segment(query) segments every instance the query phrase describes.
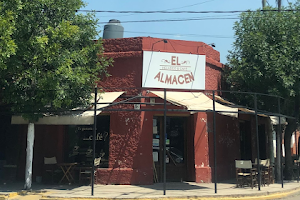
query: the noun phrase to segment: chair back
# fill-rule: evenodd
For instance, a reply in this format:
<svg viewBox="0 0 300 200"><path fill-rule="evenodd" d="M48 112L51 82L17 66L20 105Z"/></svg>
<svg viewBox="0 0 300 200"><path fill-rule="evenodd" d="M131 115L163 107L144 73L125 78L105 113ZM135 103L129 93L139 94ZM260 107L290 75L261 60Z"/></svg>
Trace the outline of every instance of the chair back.
<svg viewBox="0 0 300 200"><path fill-rule="evenodd" d="M251 160L235 160L235 166L236 168L245 169L252 169L252 164Z"/></svg>
<svg viewBox="0 0 300 200"><path fill-rule="evenodd" d="M269 167L270 165L270 159L264 159L266 160L261 160L261 165L266 166L264 167Z"/></svg>
<svg viewBox="0 0 300 200"><path fill-rule="evenodd" d="M94 166L99 166L101 161L101 157L97 158L95 158L94 162Z"/></svg>
<svg viewBox="0 0 300 200"><path fill-rule="evenodd" d="M270 165L270 159L266 159L264 160L260 160L260 165L267 167L271 166ZM257 164L257 158L255 158L255 160L254 164Z"/></svg>
<svg viewBox="0 0 300 200"><path fill-rule="evenodd" d="M57 162L56 157L44 157L44 164L47 164L45 165L50 164L57 164Z"/></svg>

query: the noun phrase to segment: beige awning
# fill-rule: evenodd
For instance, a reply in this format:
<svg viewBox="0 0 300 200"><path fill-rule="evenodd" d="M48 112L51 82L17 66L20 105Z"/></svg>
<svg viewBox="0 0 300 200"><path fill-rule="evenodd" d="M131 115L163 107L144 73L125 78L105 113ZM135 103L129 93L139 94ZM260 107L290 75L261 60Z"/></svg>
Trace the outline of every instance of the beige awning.
<svg viewBox="0 0 300 200"><path fill-rule="evenodd" d="M279 123L279 118L278 116L274 116L266 114L258 114L258 116L265 117L269 117L271 121L271 124L274 125L278 125ZM236 106L235 104L222 98L222 97L216 95L216 99L221 102L229 105ZM247 108L238 108L239 110L248 113L246 112L251 113L255 113L255 111ZM287 117L281 117L280 120L281 124L285 124L287 123L286 118Z"/></svg>
<svg viewBox="0 0 300 200"><path fill-rule="evenodd" d="M89 125L94 123L94 106L90 106L92 107L88 110L80 113L65 115L59 115L45 116L39 119L35 124L52 125ZM98 109L106 107L111 103L116 100L119 96L123 94L125 92L108 92L104 93L98 94L97 101L99 103L106 103L104 104L97 104L97 109ZM12 119L11 124L29 124L28 120L24 120L21 116L12 116ZM101 113L101 112L102 111L98 110L96 112L97 115ZM76 108L72 111L76 112ZM94 96L94 94L91 95ZM93 102L93 100L90 101Z"/></svg>
<svg viewBox="0 0 300 200"><path fill-rule="evenodd" d="M204 94L200 92L183 92L167 91L166 94L166 100L176 105L179 105L187 107L187 110L192 111L213 111L213 100L208 97ZM216 110L219 114L226 115L232 117L238 117L238 109L225 106L219 103L215 102L215 112ZM160 98L164 98L164 92L162 91L150 91L154 94L160 97Z"/></svg>
<svg viewBox="0 0 300 200"><path fill-rule="evenodd" d="M215 95L215 99L220 102L225 104L230 105L233 107L237 107L239 111L243 111L242 112L255 114L255 111L247 108L242 107L238 107L238 105L233 103L229 101L224 99L221 97L217 95ZM268 115L264 114L258 114L258 116L266 117L270 117Z"/></svg>

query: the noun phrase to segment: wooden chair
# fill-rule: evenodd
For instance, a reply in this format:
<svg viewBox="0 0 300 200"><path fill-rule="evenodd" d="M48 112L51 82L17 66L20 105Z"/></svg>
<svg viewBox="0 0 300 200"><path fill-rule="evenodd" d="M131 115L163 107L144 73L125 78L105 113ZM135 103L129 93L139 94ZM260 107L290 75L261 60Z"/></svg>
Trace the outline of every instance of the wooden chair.
<svg viewBox="0 0 300 200"><path fill-rule="evenodd" d="M95 158L94 163L95 171L93 172L92 167L80 167L79 172L79 183L82 183L84 181L89 181L89 183L91 183L93 174L91 173L94 173L95 176L96 169L99 167L101 161L101 157L99 158Z"/></svg>
<svg viewBox="0 0 300 200"><path fill-rule="evenodd" d="M270 173L271 175L270 171L271 173L270 168L270 159L264 159L266 160L261 160L260 163L262 167L261 170L262 183L265 187L266 183L268 186L270 183Z"/></svg>
<svg viewBox="0 0 300 200"><path fill-rule="evenodd" d="M273 168L270 163L270 159L263 159L265 160L260 160L261 171L262 185L266 186L265 185L267 184L268 185L272 183L273 183ZM255 159L255 164L257 163L257 159Z"/></svg>
<svg viewBox="0 0 300 200"><path fill-rule="evenodd" d="M298 181L299 175L299 171L300 157L299 158L294 160L293 171L293 176L295 180L297 179Z"/></svg>
<svg viewBox="0 0 300 200"><path fill-rule="evenodd" d="M44 172L46 176L50 176L52 184L54 181L54 177L56 173L58 173L57 161L56 157L44 157Z"/></svg>
<svg viewBox="0 0 300 200"><path fill-rule="evenodd" d="M252 190L255 185L256 187L257 181L257 170L253 168L252 169L252 164L251 160L235 160L236 174L237 187L251 186Z"/></svg>

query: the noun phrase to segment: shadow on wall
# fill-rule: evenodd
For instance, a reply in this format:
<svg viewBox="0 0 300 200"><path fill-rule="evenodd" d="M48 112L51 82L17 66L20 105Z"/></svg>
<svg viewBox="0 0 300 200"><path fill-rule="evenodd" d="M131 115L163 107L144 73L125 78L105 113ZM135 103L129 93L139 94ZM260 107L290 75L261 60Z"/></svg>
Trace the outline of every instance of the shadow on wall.
<svg viewBox="0 0 300 200"><path fill-rule="evenodd" d="M230 180L235 178L235 160L240 157L240 143L238 119L232 117L216 114L216 136L217 134L216 143L216 151L217 173L217 181L221 181ZM210 164L212 171L212 180L214 180L213 173L214 167L214 149L213 126L213 113L208 113L208 120L210 123L208 124L209 136L209 152Z"/></svg>

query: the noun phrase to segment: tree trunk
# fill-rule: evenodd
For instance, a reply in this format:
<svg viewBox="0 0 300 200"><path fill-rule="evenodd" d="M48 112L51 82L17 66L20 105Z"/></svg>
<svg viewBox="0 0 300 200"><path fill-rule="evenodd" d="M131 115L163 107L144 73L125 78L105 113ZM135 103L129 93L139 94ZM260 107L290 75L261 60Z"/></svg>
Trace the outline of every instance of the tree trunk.
<svg viewBox="0 0 300 200"><path fill-rule="evenodd" d="M291 139L292 135L296 128L296 123L295 119L287 119L288 124L285 131L284 138L285 157L285 161L284 176L286 180L291 180L293 177L293 162L291 152Z"/></svg>
<svg viewBox="0 0 300 200"><path fill-rule="evenodd" d="M33 155L34 137L34 123L29 123L28 125L27 142L27 147L26 151L27 151L26 161L25 178L25 184L24 189L28 190L31 189L32 179L32 167Z"/></svg>

